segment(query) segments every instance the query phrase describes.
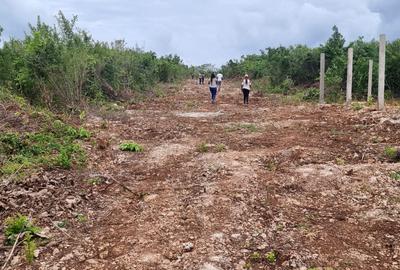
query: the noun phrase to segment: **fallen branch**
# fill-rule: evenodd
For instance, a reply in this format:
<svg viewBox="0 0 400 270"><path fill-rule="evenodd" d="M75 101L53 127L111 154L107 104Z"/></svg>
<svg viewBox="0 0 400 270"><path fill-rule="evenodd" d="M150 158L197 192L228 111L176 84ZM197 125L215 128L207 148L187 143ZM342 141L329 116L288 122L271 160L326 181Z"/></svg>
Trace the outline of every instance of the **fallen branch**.
<svg viewBox="0 0 400 270"><path fill-rule="evenodd" d="M96 175L97 177L101 177L107 179L108 179L118 184L124 188L124 189L137 196L138 194L138 193L134 191L123 183L111 176L100 175Z"/></svg>
<svg viewBox="0 0 400 270"><path fill-rule="evenodd" d="M8 263L12 257L15 250L15 249L19 243L18 240L26 233L24 232L20 232L17 236L17 237L15 241L8 257L2 267L1 270L5 270L7 266Z"/></svg>

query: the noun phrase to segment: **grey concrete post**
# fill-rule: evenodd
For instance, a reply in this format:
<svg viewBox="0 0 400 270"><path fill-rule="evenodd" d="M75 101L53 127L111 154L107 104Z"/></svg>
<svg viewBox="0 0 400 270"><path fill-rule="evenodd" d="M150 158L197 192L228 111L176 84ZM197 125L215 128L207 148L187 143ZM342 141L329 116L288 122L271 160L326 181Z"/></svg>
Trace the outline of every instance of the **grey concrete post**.
<svg viewBox="0 0 400 270"><path fill-rule="evenodd" d="M352 100L352 85L353 67L353 48L349 48L348 51L348 58L347 73L347 77L346 96L346 104L349 106Z"/></svg>
<svg viewBox="0 0 400 270"><path fill-rule="evenodd" d="M321 53L320 58L320 89L319 102L320 104L324 104L325 103L324 99L325 81L325 53Z"/></svg>
<svg viewBox="0 0 400 270"><path fill-rule="evenodd" d="M380 35L379 56L379 70L378 91L378 110L384 110L384 103L385 73L385 59L386 41L386 37L384 34Z"/></svg>
<svg viewBox="0 0 400 270"><path fill-rule="evenodd" d="M369 64L368 81L368 86L367 101L369 101L371 99L372 95L372 83L373 67L373 60L369 60Z"/></svg>

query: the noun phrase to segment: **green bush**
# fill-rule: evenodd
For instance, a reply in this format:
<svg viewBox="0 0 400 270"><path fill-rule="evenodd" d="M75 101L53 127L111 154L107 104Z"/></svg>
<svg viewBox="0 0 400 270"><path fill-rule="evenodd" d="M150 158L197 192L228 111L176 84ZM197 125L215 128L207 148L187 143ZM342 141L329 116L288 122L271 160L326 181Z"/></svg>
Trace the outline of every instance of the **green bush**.
<svg viewBox="0 0 400 270"><path fill-rule="evenodd" d="M159 82L173 82L185 78L189 73L188 67L184 64L179 56L173 55L158 58L154 52L145 52L137 48L127 48L124 40L118 40L110 44L103 42L94 41L88 33L78 28L76 15L71 19L66 18L63 13L59 11L56 27L51 26L38 19L36 23L31 25L23 40L12 39L4 42L3 48L0 48L0 87L8 89L10 93L21 95L32 103L79 112L79 105L88 100L96 100L115 99L123 93L149 91ZM0 100L5 97L2 93Z"/></svg>
<svg viewBox="0 0 400 270"><path fill-rule="evenodd" d="M6 242L10 245L14 244L18 234L23 233L28 233L35 234L40 232L42 230L38 227L33 225L33 224L29 219L29 218L23 215L18 214L17 216L7 218L5 222L5 226L4 233L6 238Z"/></svg>
<svg viewBox="0 0 400 270"><path fill-rule="evenodd" d="M319 99L319 89L313 87L311 88L306 89L302 98L303 100L308 101L318 101Z"/></svg>
<svg viewBox="0 0 400 270"><path fill-rule="evenodd" d="M26 259L30 264L34 259L34 254L36 250L36 242L34 239L34 235L40 233L41 229L33 224L28 217L19 214L15 216L7 218L5 222L5 228L4 232L6 239L6 244L13 245L17 239L18 235L24 235L19 240L24 244L25 250L25 255Z"/></svg>
<svg viewBox="0 0 400 270"><path fill-rule="evenodd" d="M119 149L122 151L141 152L145 149L143 147L135 142L131 141L127 141L129 142L125 142L121 144L120 143Z"/></svg>
<svg viewBox="0 0 400 270"><path fill-rule="evenodd" d="M385 147L384 151L384 155L389 159L393 161L399 161L400 159L400 151L395 147Z"/></svg>

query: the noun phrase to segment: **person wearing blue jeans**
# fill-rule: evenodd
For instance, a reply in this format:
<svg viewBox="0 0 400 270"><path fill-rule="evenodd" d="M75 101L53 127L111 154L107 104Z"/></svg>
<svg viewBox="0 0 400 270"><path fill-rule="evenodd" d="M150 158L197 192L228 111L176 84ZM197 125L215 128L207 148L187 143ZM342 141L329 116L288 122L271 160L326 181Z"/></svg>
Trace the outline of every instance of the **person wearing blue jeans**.
<svg viewBox="0 0 400 270"><path fill-rule="evenodd" d="M212 104L215 104L216 100L217 90L218 88L216 75L213 73L212 72L209 83L209 87L211 94L211 100Z"/></svg>

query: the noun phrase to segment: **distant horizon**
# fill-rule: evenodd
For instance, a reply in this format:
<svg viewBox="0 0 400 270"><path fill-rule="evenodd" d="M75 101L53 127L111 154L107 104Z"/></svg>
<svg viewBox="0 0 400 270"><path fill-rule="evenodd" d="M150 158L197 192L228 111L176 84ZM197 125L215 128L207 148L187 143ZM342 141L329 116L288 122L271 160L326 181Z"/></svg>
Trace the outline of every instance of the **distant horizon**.
<svg viewBox="0 0 400 270"><path fill-rule="evenodd" d="M69 19L74 15L78 16L77 27L90 33L95 41L111 42L122 39L126 41L128 47L133 48L137 46L146 51L153 51L159 56L174 54L179 56L189 66L194 65L211 64L218 68L231 60L239 60L243 55L256 54L269 47L305 45L309 47L317 47L326 42L332 33L332 26L336 24L348 43L363 35L365 41L378 40L380 34L386 34L389 41L400 37L400 19L395 11L400 10L400 1L390 0L383 3L377 0L335 1L318 1L314 0L304 1L285 0L279 3L257 0L248 1L240 0L233 3L223 0L212 1L207 0L202 3L188 3L182 0L163 1L159 0L150 0L145 3L125 0L114 1L111 6L106 0L95 1L91 0L60 0L50 1L28 0L4 0L3 7L0 11L0 25L4 29L1 39L7 41L10 37L23 38L28 28L28 23L35 24L38 14L43 22L52 25L56 23L55 16L60 9Z"/></svg>

